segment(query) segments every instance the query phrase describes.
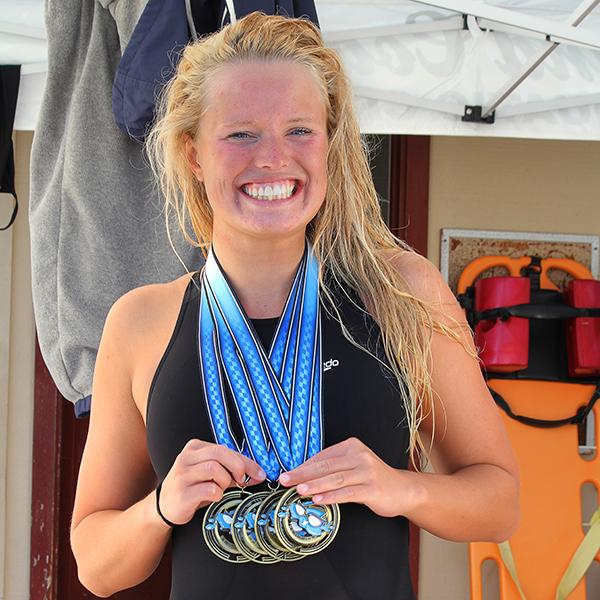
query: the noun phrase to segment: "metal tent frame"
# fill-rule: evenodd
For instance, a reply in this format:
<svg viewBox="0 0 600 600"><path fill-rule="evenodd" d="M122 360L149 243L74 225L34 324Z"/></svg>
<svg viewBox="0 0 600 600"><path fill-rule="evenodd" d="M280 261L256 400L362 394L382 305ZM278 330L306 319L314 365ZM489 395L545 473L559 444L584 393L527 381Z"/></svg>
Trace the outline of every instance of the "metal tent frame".
<svg viewBox="0 0 600 600"><path fill-rule="evenodd" d="M356 28L324 33L325 40L329 43L369 38L432 32L453 31L477 28L481 30L494 31L539 39L548 42L549 46L532 57L525 67L499 89L486 105L462 105L419 97L402 92L373 89L355 85L356 96L396 103L407 106L432 110L459 116L465 121L493 124L496 118L530 114L553 110L590 105L600 103L600 93L557 98L550 100L520 104L504 108L497 114L497 108L562 44L581 47L594 51L600 51L600 41L596 31L586 31L577 26L600 4L600 0L583 0L564 23L522 14L511 10L492 6L476 0L411 0L415 3L459 13L455 15L425 23L412 23ZM377 1L383 4L395 4L394 0Z"/></svg>

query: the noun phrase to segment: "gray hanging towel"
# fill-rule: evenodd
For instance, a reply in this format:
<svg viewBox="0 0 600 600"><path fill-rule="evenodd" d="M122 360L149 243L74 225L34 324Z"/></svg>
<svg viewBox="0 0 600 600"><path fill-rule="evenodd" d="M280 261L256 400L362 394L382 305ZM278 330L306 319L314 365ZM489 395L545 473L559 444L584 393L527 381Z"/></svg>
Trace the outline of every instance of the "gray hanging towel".
<svg viewBox="0 0 600 600"><path fill-rule="evenodd" d="M18 211L18 201L15 188L15 176L14 153L12 141L12 134L20 81L21 65L1 65L0 70L0 187L0 192L12 195L14 199L12 214L7 223L0 226L0 231L8 229L15 221Z"/></svg>
<svg viewBox="0 0 600 600"><path fill-rule="evenodd" d="M141 145L116 128L111 111L111 88L119 60L145 4L145 0L46 0L45 12L48 47L48 71L46 87L32 147L30 217L33 300L40 349L50 372L61 394L75 404L76 416L84 416L90 411L93 368L105 318L114 301L131 289L145 284L170 281L186 272L169 245L164 223L161 198L153 191L151 176ZM174 245L190 271L200 267L200 252L188 246L172 223Z"/></svg>

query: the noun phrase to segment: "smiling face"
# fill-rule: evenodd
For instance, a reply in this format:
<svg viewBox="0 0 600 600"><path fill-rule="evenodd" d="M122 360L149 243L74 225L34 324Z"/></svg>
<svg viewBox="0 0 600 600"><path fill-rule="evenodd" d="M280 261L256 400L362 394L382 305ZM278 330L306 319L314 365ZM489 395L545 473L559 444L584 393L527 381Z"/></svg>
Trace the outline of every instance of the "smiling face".
<svg viewBox="0 0 600 600"><path fill-rule="evenodd" d="M316 214L324 201L327 185L327 158L328 142L325 103L316 80L306 66L288 61L274 62L247 61L226 66L212 77L207 108L199 123L199 130L195 140L187 139L186 152L189 164L197 178L203 182L213 213L213 239L240 240L240 236L258 237L262 239L304 237L306 226Z"/></svg>

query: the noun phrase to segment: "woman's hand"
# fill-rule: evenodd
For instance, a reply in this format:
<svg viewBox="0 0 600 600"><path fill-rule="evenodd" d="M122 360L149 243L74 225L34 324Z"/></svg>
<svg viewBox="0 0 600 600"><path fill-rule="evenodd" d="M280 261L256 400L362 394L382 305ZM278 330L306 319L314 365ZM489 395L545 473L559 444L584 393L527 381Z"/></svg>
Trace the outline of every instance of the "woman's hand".
<svg viewBox="0 0 600 600"><path fill-rule="evenodd" d="M160 509L164 516L173 523L183 525L191 520L198 508L219 500L227 488L237 485L254 485L264 480L266 476L258 464L245 456L223 446L195 439L191 439L176 458L172 467L163 482L160 495Z"/></svg>
<svg viewBox="0 0 600 600"><path fill-rule="evenodd" d="M410 472L391 467L384 462L363 443L354 437L323 450L295 469L280 476L279 481L287 487L296 486L299 494L311 496L315 502L326 504L351 502L364 504L380 516L390 517L405 514L412 506L416 490L414 481Z"/></svg>

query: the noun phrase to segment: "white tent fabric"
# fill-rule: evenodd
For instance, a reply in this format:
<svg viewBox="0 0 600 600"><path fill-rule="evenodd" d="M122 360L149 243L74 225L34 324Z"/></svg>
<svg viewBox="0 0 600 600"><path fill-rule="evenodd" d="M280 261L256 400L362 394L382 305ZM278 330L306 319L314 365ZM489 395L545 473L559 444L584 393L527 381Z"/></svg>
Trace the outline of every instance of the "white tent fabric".
<svg viewBox="0 0 600 600"><path fill-rule="evenodd" d="M354 85L362 130L374 133L493 136L569 139L600 139L600 49L562 44L497 108L495 123L465 123L460 119L465 107L475 105L488 106L508 84L526 70L531 61L552 46L551 42L526 36L522 30L510 32L484 30L481 19L466 18L467 30L463 30L463 13L438 8L410 0L396 1L322 0L317 6L325 37L341 53ZM507 9L517 17L533 17L542 32L548 23L565 26L573 12L582 5L581 0L508 0L483 2L450 0L439 4L454 5L484 13L488 7ZM577 28L600 44L600 9L596 7ZM453 30L409 33L410 29L393 33L395 26L407 24L417 27L461 27ZM373 29L373 37L357 38L367 26ZM548 111L549 101L565 107ZM523 110L526 114L510 116Z"/></svg>
<svg viewBox="0 0 600 600"><path fill-rule="evenodd" d="M355 87L361 130L372 133L489 136L600 140L600 48L572 45L567 38L552 37L562 42L497 109L494 124L464 122L461 118L466 106L489 107L503 89L525 72L532 61L553 45L543 37L550 25L563 32L577 8L592 5L591 0L439 0L317 0L317 8L325 39L340 52ZM43 88L46 56L43 22L43 0L0 0L0 64L24 64L14 129L34 129ZM524 22L537 24L538 36L477 16L491 11L505 11ZM579 23L574 37L600 42L600 8L596 8ZM454 6L457 10L447 10L439 6Z"/></svg>

